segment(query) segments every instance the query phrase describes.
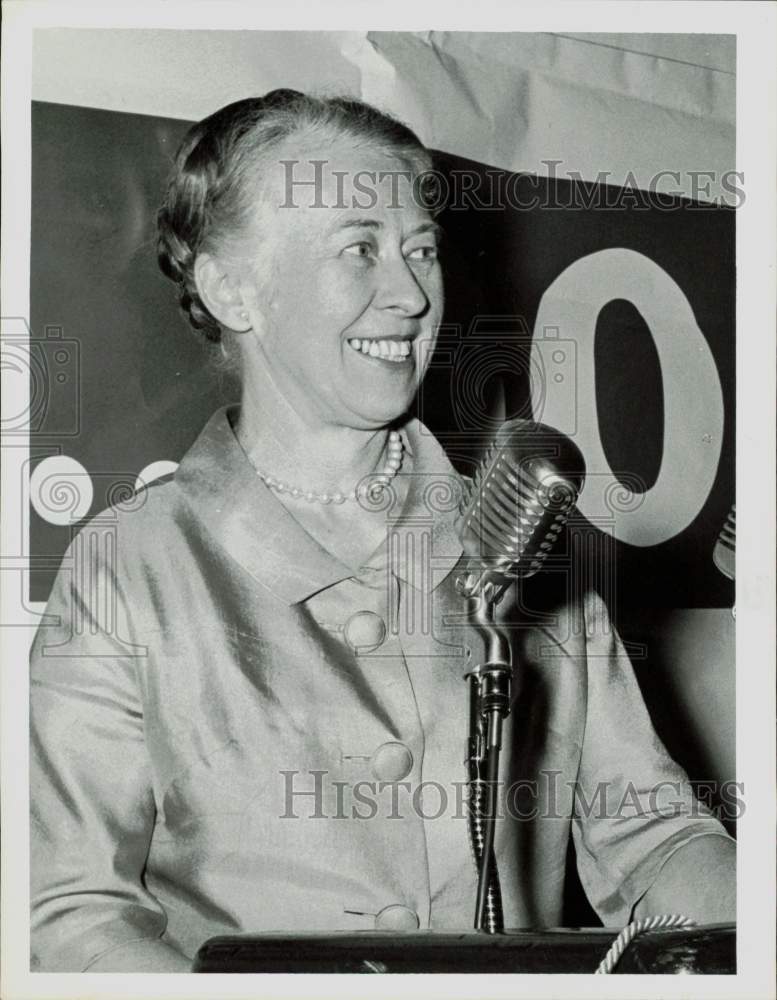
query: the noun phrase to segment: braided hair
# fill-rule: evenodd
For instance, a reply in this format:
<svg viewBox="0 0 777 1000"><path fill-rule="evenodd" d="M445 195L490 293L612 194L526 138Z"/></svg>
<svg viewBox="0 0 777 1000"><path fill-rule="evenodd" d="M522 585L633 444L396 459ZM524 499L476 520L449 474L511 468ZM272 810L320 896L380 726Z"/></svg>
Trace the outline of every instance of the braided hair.
<svg viewBox="0 0 777 1000"><path fill-rule="evenodd" d="M163 203L158 213L158 259L161 271L177 285L180 306L193 328L214 344L222 341L222 328L200 298L193 271L197 255L216 246L227 235L241 230L256 197L256 171L261 171L262 159L285 139L303 131L321 131L329 135L344 135L382 147L389 153L412 163L419 172L431 170L431 155L407 126L364 102L349 97L316 97L287 89L278 89L259 97L244 99L222 108L189 128L177 152Z"/></svg>

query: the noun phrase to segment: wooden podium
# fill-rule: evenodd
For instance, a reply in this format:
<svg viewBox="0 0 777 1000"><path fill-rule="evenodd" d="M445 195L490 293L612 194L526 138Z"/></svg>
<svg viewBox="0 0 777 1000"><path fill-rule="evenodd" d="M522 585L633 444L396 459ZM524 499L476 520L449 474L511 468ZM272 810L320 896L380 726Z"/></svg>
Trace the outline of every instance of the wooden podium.
<svg viewBox="0 0 777 1000"><path fill-rule="evenodd" d="M192 970L201 973L547 973L594 973L618 933L610 928L506 931L495 935L472 932L344 932L327 935L278 933L213 937L200 946ZM689 929L647 932L635 938L613 971L617 974L736 974L736 937L734 924L713 924Z"/></svg>

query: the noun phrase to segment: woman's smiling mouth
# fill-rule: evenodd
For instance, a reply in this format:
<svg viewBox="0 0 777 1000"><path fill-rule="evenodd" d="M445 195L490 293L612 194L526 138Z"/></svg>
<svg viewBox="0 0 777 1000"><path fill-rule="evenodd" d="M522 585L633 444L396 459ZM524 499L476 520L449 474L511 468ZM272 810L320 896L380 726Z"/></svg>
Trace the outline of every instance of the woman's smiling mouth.
<svg viewBox="0 0 777 1000"><path fill-rule="evenodd" d="M412 355L411 340L396 340L351 338L347 341L353 350L370 357L397 363L406 363Z"/></svg>

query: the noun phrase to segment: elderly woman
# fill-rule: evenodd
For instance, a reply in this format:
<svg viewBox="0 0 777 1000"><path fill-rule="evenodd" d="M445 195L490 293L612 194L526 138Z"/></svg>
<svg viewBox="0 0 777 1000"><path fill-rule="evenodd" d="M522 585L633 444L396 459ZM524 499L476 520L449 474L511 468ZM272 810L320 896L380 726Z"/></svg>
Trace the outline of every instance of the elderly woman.
<svg viewBox="0 0 777 1000"><path fill-rule="evenodd" d="M242 376L241 404L216 412L171 478L151 484L132 511L110 510L76 540L53 589L48 610L61 625L39 630L32 656L32 951L35 970L186 971L199 945L213 934L270 930L467 929L472 926L476 880L463 803L468 667L483 657L482 638L465 620L454 583L462 550L455 528L458 477L431 433L407 414L428 361L444 305L437 228L423 196L431 156L408 128L361 102L282 91L228 106L190 129L178 154L159 221L160 266L175 282L192 326L232 357ZM515 661L524 683L505 740L503 781L532 789L530 808L513 806L498 827L496 847L507 927L560 925L567 844L573 836L582 886L605 924L621 926L635 913L679 911L703 921L733 919L733 842L685 789L684 775L656 740L627 660L596 594L573 600L559 595L542 627L522 621L514 608Z"/></svg>

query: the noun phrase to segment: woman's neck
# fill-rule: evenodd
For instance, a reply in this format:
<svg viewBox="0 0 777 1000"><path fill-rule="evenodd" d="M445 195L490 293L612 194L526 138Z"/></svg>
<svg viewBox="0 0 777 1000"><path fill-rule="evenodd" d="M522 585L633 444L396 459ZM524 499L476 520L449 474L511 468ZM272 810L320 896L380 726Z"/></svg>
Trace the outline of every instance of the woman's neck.
<svg viewBox="0 0 777 1000"><path fill-rule="evenodd" d="M282 396L266 386L261 387L246 384L243 389L240 412L235 430L238 440L255 468L263 474L305 490L349 493L366 476L381 468L385 461L388 432L387 428L363 430L330 424L317 423L296 411Z"/></svg>

